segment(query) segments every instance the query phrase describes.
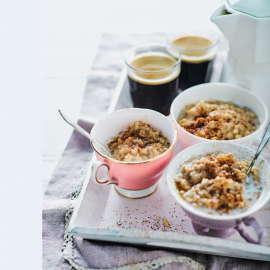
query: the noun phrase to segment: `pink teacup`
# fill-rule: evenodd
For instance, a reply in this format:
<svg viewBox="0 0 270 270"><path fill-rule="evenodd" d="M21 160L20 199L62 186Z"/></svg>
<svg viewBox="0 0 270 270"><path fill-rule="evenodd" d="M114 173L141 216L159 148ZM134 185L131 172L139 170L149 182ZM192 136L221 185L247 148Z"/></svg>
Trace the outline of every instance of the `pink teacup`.
<svg viewBox="0 0 270 270"><path fill-rule="evenodd" d="M177 140L177 132L175 127L171 120L160 113L149 109L129 108L116 111L107 115L99 120L94 126L91 131L91 135L104 144L109 143L113 137L117 136L119 132L126 130L128 126L132 124L136 121L141 121L150 125L155 130L161 131L162 135L168 138L170 142L170 148L162 154L152 159L138 162L126 162L113 159L104 153L98 144L92 143L92 146L96 153L97 161L93 163L91 170L91 177L94 182L105 185L114 184L117 191L122 195L129 198L141 198L151 194L157 189L157 183L171 159L173 154L173 149ZM98 179L98 171L101 166L104 168L109 179L103 180Z"/></svg>

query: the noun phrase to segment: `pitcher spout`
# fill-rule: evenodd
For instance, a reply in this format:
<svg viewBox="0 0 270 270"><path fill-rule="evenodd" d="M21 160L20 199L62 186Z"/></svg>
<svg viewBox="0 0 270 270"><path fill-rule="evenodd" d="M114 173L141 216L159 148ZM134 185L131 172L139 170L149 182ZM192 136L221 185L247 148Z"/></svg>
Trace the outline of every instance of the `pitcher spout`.
<svg viewBox="0 0 270 270"><path fill-rule="evenodd" d="M231 41L235 35L235 32L237 28L237 24L239 23L240 17L239 13L230 13L226 10L225 5L223 5L218 8L218 9L214 11L211 17L211 21L217 25L217 26L228 40Z"/></svg>

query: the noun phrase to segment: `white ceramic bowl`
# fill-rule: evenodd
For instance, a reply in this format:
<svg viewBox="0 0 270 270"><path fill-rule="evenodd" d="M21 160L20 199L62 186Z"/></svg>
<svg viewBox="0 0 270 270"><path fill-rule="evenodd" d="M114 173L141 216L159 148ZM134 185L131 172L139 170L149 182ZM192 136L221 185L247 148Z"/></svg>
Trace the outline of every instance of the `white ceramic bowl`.
<svg viewBox="0 0 270 270"><path fill-rule="evenodd" d="M177 119L181 111L187 105L191 103L195 103L201 100L218 100L226 102L230 102L235 104L241 107L245 106L252 110L258 117L260 122L260 127L256 131L245 137L238 139L231 140L227 140L227 141L251 147L254 145L258 146L259 142L260 142L264 132L267 123L268 115L268 110L266 106L262 100L251 92L240 87L224 83L205 83L190 88L184 91L177 96L172 103L170 112L173 121L177 129L178 133L178 139L183 148L185 148L199 143L208 142L212 140L202 138L194 135L188 132L184 129L177 123Z"/></svg>
<svg viewBox="0 0 270 270"><path fill-rule="evenodd" d="M233 153L238 159L251 161L255 153L254 151L244 146L222 141L212 141L210 142L204 143L192 146L182 151L177 155L174 158L169 165L166 177L169 190L175 199L181 206L186 213L192 220L193 226L196 232L196 226L198 225L205 228L209 228L215 231L222 231L223 235L225 231L233 228L237 229L241 222L248 222L252 219L253 224L248 224L253 226L259 237L260 231L262 235L263 230L255 219L249 216L251 215L260 209L266 204L270 197L270 167L263 157L259 156L255 164L255 166L259 168L263 184L263 189L261 195L257 201L245 211L239 214L223 215L211 215L204 212L182 199L179 194L175 184L174 179L181 171L181 166L188 163L192 160L210 154L214 154L216 155L224 153Z"/></svg>

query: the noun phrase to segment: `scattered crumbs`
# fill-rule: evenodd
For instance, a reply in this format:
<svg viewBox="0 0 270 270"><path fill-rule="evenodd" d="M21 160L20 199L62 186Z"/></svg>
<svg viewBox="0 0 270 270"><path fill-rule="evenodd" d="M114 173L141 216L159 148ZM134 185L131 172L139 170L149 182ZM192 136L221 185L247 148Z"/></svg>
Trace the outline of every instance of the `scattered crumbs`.
<svg viewBox="0 0 270 270"><path fill-rule="evenodd" d="M157 219L162 219L158 216L156 216Z"/></svg>
<svg viewBox="0 0 270 270"><path fill-rule="evenodd" d="M164 219L162 219L162 221L165 227L170 227L170 222L169 224L168 220Z"/></svg>

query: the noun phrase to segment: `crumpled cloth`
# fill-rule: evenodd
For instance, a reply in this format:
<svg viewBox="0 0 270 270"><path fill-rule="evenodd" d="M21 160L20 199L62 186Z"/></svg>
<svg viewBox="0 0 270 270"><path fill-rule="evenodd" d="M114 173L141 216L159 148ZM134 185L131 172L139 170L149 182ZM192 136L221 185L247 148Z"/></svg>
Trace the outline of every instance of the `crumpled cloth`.
<svg viewBox="0 0 270 270"><path fill-rule="evenodd" d="M78 183L78 176L85 167L89 164L93 151L88 140L76 131L74 131L62 156L54 172L44 196L42 217L43 227L43 270L66 270L70 269L69 263L63 259L62 246L64 241L65 223L65 216L69 202L69 197L73 187ZM119 35L103 34L100 46L92 67L90 75L88 76L87 83L82 103L81 116L78 122L84 129L90 131L95 122L101 117L106 114L122 69L124 65L123 57L124 51L132 46L151 41L165 42L165 35L161 33L156 33L149 35ZM146 248L108 242L102 242L86 240L78 237L74 237L74 262L80 266L86 268L108 268L119 267L127 264L147 261L166 256L187 256L201 264L207 269L230 269L240 269L247 270L256 269L265 270L270 269L270 262L265 262L241 259L187 252L181 251L169 250L165 251L160 248ZM171 263L163 266L159 269L189 269L183 264Z"/></svg>

